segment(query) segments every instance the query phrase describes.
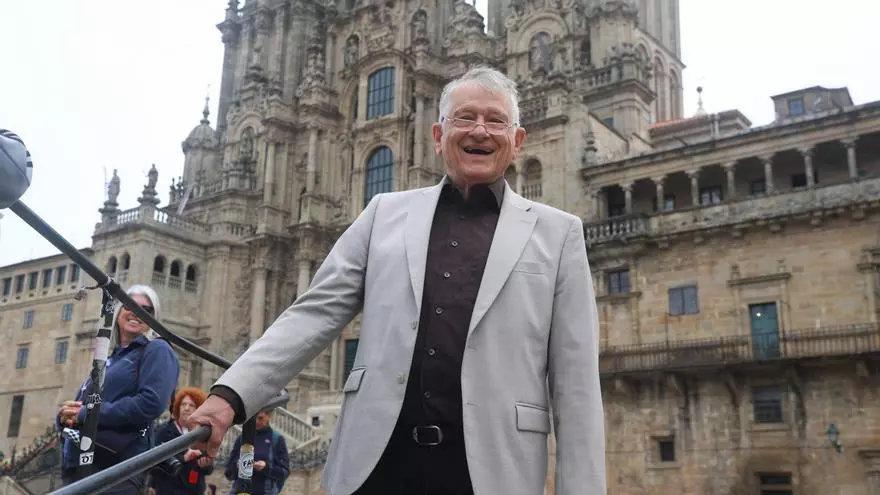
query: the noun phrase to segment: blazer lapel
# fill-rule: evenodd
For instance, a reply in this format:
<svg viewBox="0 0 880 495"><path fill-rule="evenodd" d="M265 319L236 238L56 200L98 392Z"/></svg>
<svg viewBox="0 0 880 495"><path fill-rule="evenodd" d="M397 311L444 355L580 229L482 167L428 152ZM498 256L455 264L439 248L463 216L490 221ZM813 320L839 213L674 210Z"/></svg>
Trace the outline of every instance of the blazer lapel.
<svg viewBox="0 0 880 495"><path fill-rule="evenodd" d="M445 177L438 185L422 191L409 206L406 217L405 234L405 250L417 311L420 315L423 292L429 238L436 206L443 186L446 182Z"/></svg>
<svg viewBox="0 0 880 495"><path fill-rule="evenodd" d="M500 292L514 267L530 237L537 219L537 215L531 211L531 203L512 191L510 187L505 183L505 192L501 210L482 279L469 326L469 335L479 323Z"/></svg>

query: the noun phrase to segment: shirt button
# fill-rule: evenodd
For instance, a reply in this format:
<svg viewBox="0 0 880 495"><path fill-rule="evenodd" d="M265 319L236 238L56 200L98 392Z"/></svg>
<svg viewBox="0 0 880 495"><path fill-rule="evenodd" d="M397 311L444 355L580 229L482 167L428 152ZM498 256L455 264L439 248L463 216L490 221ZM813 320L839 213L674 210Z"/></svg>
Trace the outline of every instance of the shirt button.
<svg viewBox="0 0 880 495"><path fill-rule="evenodd" d="M442 307L438 307L435 309L435 313L438 315L442 314L444 310L443 309Z"/></svg>
<svg viewBox="0 0 880 495"><path fill-rule="evenodd" d="M449 272L444 272L443 275L443 277L447 279L451 277L451 273Z"/></svg>
<svg viewBox="0 0 880 495"><path fill-rule="evenodd" d="M423 397L426 399L430 399L431 398L431 394L430 391L426 391L423 393Z"/></svg>
<svg viewBox="0 0 880 495"><path fill-rule="evenodd" d="M427 352L429 356L434 356L436 353L436 349L432 348L429 348Z"/></svg>
<svg viewBox="0 0 880 495"><path fill-rule="evenodd" d="M458 241L454 240L450 243L452 247L457 247L459 245Z"/></svg>

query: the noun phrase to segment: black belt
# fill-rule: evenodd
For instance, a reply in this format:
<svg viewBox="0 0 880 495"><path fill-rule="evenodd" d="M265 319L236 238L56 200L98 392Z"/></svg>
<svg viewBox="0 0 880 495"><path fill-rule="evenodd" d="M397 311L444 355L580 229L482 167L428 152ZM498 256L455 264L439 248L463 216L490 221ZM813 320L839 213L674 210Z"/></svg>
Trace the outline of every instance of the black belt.
<svg viewBox="0 0 880 495"><path fill-rule="evenodd" d="M447 443L460 443L463 439L462 425L443 425L425 424L411 427L404 431L415 444L419 446L428 447L436 446Z"/></svg>

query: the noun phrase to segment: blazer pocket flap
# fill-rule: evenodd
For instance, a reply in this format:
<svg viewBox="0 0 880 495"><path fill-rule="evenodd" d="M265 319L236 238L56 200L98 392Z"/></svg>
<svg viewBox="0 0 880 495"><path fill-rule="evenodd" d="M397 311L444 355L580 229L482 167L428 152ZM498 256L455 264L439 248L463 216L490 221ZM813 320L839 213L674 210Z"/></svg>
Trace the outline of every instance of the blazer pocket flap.
<svg viewBox="0 0 880 495"><path fill-rule="evenodd" d="M360 386L363 376L366 370L366 367L359 367L351 370L349 375L345 383L343 388L343 392L353 392L358 390Z"/></svg>
<svg viewBox="0 0 880 495"><path fill-rule="evenodd" d="M517 425L517 429L521 431L531 431L543 433L549 433L551 428L549 413L547 409L541 406L523 403L516 403Z"/></svg>
<svg viewBox="0 0 880 495"><path fill-rule="evenodd" d="M545 272L544 267L541 263L537 262L529 261L519 261L515 266L514 271L526 273L537 274L542 274Z"/></svg>

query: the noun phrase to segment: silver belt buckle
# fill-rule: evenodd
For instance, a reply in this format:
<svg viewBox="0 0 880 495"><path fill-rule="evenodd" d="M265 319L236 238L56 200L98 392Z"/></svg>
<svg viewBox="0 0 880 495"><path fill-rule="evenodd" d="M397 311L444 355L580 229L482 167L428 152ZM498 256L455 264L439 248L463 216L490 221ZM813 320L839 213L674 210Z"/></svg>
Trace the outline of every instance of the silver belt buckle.
<svg viewBox="0 0 880 495"><path fill-rule="evenodd" d="M423 446L436 446L442 443L443 439L443 435L442 430L439 426L435 425L425 425L421 426L417 426L413 427L412 434L412 438L418 445ZM425 431L426 430L431 430L436 431L437 438L435 442L424 441L420 440L419 430Z"/></svg>

